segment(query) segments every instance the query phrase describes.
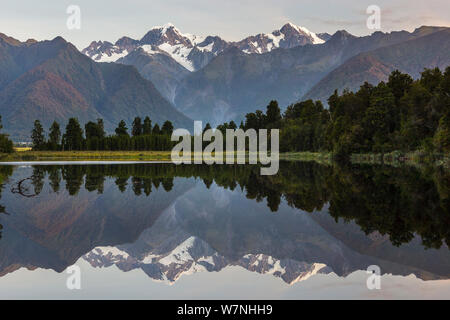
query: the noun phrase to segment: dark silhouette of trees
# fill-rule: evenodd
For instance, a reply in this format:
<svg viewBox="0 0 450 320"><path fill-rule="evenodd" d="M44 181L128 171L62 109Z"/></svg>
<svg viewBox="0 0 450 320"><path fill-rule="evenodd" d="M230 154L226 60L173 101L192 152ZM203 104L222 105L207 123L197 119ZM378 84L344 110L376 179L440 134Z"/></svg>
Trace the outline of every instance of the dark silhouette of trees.
<svg viewBox="0 0 450 320"><path fill-rule="evenodd" d="M387 82L381 82L375 86L365 82L356 93L345 90L340 94L336 90L328 99L329 109L324 108L320 101L307 100L290 105L281 117L277 101L270 101L265 114L259 110L245 116L244 129L280 128L280 151L332 151L337 158L346 157L353 153L369 152L386 153L397 150L405 152L420 150L427 152L448 152L449 136L450 82L450 66L443 73L437 68L423 70L420 79L414 81L410 76L397 70L392 72ZM221 129L228 128L225 124L217 127Z"/></svg>
<svg viewBox="0 0 450 320"><path fill-rule="evenodd" d="M60 125L55 121L54 121L51 126L49 130L49 135L48 148L51 150L58 150L61 138L61 134Z"/></svg>
<svg viewBox="0 0 450 320"><path fill-rule="evenodd" d="M147 115L144 120L143 129L143 134L146 135L150 135L152 132L152 124L151 120Z"/></svg>
<svg viewBox="0 0 450 320"><path fill-rule="evenodd" d="M171 122L167 120L167 121L164 122L162 128L161 127L161 132L162 134L171 136L174 129L174 128Z"/></svg>
<svg viewBox="0 0 450 320"><path fill-rule="evenodd" d="M132 136L138 136L142 134L143 134L143 128L142 121L140 117L136 117L133 122L132 125Z"/></svg>
<svg viewBox="0 0 450 320"><path fill-rule="evenodd" d="M154 124L156 125L153 127L152 133L153 135L157 135L161 134L161 132L160 128L158 124Z"/></svg>
<svg viewBox="0 0 450 320"><path fill-rule="evenodd" d="M3 133L0 133L0 153L12 153L14 150L13 146L13 142L9 139L8 135ZM4 129L3 128L1 115L0 117L0 130Z"/></svg>
<svg viewBox="0 0 450 320"><path fill-rule="evenodd" d="M83 131L78 121L78 119L74 118L70 118L66 127L65 133L64 134L62 140L63 149L68 151L77 150L82 150L84 144Z"/></svg>
<svg viewBox="0 0 450 320"><path fill-rule="evenodd" d="M118 125L119 126L115 129L115 133L119 136L128 136L128 131L127 133L128 127L127 129L126 124L124 120L121 120Z"/></svg>
<svg viewBox="0 0 450 320"><path fill-rule="evenodd" d="M36 150L41 150L44 148L45 144L45 139L43 126L39 120L35 120L34 125L31 136L33 149Z"/></svg>

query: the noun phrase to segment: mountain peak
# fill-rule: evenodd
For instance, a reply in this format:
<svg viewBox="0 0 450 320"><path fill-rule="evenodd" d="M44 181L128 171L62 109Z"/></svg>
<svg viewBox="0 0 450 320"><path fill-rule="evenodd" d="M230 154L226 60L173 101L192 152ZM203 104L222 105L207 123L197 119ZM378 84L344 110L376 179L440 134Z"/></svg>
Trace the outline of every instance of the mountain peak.
<svg viewBox="0 0 450 320"><path fill-rule="evenodd" d="M280 30L284 28L291 28L297 30L299 30L299 26L298 26L291 22L286 22L288 23L284 24Z"/></svg>
<svg viewBox="0 0 450 320"><path fill-rule="evenodd" d="M296 25L291 22L287 22L279 31L284 34L290 36L294 36L298 37L297 34L302 36L308 38L303 44L307 44L308 42L312 44L319 44L324 43L324 40L319 37L314 33L307 29L307 28ZM277 33L275 31L273 34Z"/></svg>
<svg viewBox="0 0 450 320"><path fill-rule="evenodd" d="M60 43L64 44L68 42L63 38L64 37L58 36L56 37L50 41L56 43Z"/></svg>
<svg viewBox="0 0 450 320"><path fill-rule="evenodd" d="M350 39L356 38L356 37L345 30L339 30L333 34L329 40L331 42L344 42L349 40Z"/></svg>
<svg viewBox="0 0 450 320"><path fill-rule="evenodd" d="M179 29L175 27L175 26L173 23L169 22L161 26L155 26L150 29L149 32L153 32L156 31L160 33L162 35L164 35L170 31L172 31L178 34L181 34Z"/></svg>
<svg viewBox="0 0 450 320"><path fill-rule="evenodd" d="M21 43L20 41L12 37L6 35L2 33L0 33L0 40L2 40L7 43L11 45L17 46L15 45L20 45Z"/></svg>
<svg viewBox="0 0 450 320"><path fill-rule="evenodd" d="M143 44L158 46L164 43L166 43L172 46L178 45L182 44L188 47L193 47L193 42L196 37L186 34L182 34L172 23L168 23L162 26L158 26L154 27L147 32L145 36L141 39L140 43Z"/></svg>

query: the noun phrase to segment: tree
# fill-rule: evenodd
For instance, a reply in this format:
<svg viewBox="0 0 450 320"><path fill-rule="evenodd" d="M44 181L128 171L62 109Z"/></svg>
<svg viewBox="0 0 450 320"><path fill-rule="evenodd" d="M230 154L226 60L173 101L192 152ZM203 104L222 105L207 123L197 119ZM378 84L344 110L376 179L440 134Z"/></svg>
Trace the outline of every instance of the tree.
<svg viewBox="0 0 450 320"><path fill-rule="evenodd" d="M228 125L228 129L231 129L236 130L237 128L237 127L236 123L232 120L233 121L230 121Z"/></svg>
<svg viewBox="0 0 450 320"><path fill-rule="evenodd" d="M441 118L440 123L439 121L439 126L434 137L434 143L437 149L442 152L446 152L446 153L450 152L450 112L449 112Z"/></svg>
<svg viewBox="0 0 450 320"><path fill-rule="evenodd" d="M157 135L161 134L161 132L160 128L158 124L155 124L154 128L153 126L152 134Z"/></svg>
<svg viewBox="0 0 450 320"><path fill-rule="evenodd" d="M207 123L204 128L202 133L204 134L206 131L211 129L211 127L210 123Z"/></svg>
<svg viewBox="0 0 450 320"><path fill-rule="evenodd" d="M98 118L97 123L90 121L85 125L85 129L86 139L89 140L96 138L96 139L100 139L104 138L105 134L103 127L103 120Z"/></svg>
<svg viewBox="0 0 450 320"><path fill-rule="evenodd" d="M278 101L272 100L267 107L266 116L266 124L267 126L276 125L281 119L281 111L278 105Z"/></svg>
<svg viewBox="0 0 450 320"><path fill-rule="evenodd" d="M260 110L256 110L255 113L250 113L246 114L246 118L244 126L246 130L251 128L257 130L264 128L266 121L266 117L262 111Z"/></svg>
<svg viewBox="0 0 450 320"><path fill-rule="evenodd" d="M90 121L85 125L86 143L86 148L89 150L102 150L104 147L104 139L105 135L103 121L102 119L97 119L97 123Z"/></svg>
<svg viewBox="0 0 450 320"><path fill-rule="evenodd" d="M161 130L162 134L168 135L171 136L174 129L174 128L171 122L167 120L167 121L164 122L162 127Z"/></svg>
<svg viewBox="0 0 450 320"><path fill-rule="evenodd" d="M104 138L105 136L104 124L103 119L99 118L97 119L98 133L98 137L100 138Z"/></svg>
<svg viewBox="0 0 450 320"><path fill-rule="evenodd" d="M0 136L0 153L11 153L14 151L13 142L9 139L7 134L1 133ZM0 131L3 127L2 122L1 120L2 118L0 115ZM0 224L0 228L1 230L1 226ZM1 210L1 205L0 208Z"/></svg>
<svg viewBox="0 0 450 320"><path fill-rule="evenodd" d="M430 93L433 93L439 86L443 78L443 76L440 70L437 67L433 69L429 69L425 68L425 70L421 73L421 77L420 82Z"/></svg>
<svg viewBox="0 0 450 320"><path fill-rule="evenodd" d="M143 129L143 134L146 135L150 135L152 132L152 126L150 118L147 115L144 120Z"/></svg>
<svg viewBox="0 0 450 320"><path fill-rule="evenodd" d="M45 141L44 132L43 126L39 120L35 120L34 125L31 136L34 151L35 150L40 150L44 148Z"/></svg>
<svg viewBox="0 0 450 320"><path fill-rule="evenodd" d="M404 74L399 71L400 70L395 70L390 74L389 79L387 83L387 85L391 90L395 98L395 99L397 106L400 99L410 88L413 82L413 79L408 74Z"/></svg>
<svg viewBox="0 0 450 320"><path fill-rule="evenodd" d="M127 129L126 124L124 120L121 120L118 125L118 126L115 130L116 135L121 136L128 136L128 131L127 133L128 127Z"/></svg>
<svg viewBox="0 0 450 320"><path fill-rule="evenodd" d="M69 150L67 151L76 150L82 150L83 146L83 131L81 127L77 118L70 118L66 127L65 134L64 132L63 139L63 146L64 150Z"/></svg>
<svg viewBox="0 0 450 320"><path fill-rule="evenodd" d="M143 132L143 128L142 121L140 117L135 117L135 118L132 124L132 136L138 136L142 134Z"/></svg>
<svg viewBox="0 0 450 320"><path fill-rule="evenodd" d="M60 143L61 136L60 125L59 126L58 122L54 121L51 126L49 132L49 147L53 150L58 150L58 147Z"/></svg>

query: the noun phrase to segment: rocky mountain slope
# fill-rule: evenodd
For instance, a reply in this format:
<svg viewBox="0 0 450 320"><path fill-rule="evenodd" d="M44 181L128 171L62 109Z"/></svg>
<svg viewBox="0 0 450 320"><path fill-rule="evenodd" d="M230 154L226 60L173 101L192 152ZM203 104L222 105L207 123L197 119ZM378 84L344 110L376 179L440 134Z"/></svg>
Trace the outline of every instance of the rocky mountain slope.
<svg viewBox="0 0 450 320"><path fill-rule="evenodd" d="M54 120L59 121L63 128L69 117L78 117L82 125L87 121L101 118L105 119L105 127L110 133L121 119L130 124L135 116L150 116L154 122L162 122L169 119L179 126L190 126L190 120L174 108L159 92L150 81L144 79L134 67L117 64L102 64L96 63L78 51L73 45L58 37L50 41L28 41L24 43L1 36L0 41L0 111L5 129L16 140L28 140L35 119L40 119L47 129Z"/></svg>
<svg viewBox="0 0 450 320"><path fill-rule="evenodd" d="M246 113L264 108L270 100L276 99L284 107L297 100L311 97L325 101L335 89L351 88L364 81L375 82L384 78L395 68L416 73L426 67L445 66L448 54L436 46L438 40L426 44L431 38L445 40L445 28L433 27L420 27L413 32L401 31L388 33L376 32L366 37L356 37L343 30L337 32L333 35L325 34L315 34L302 27L288 23L281 28L269 34L260 34L235 42L227 42L218 37L202 38L182 33L172 25L151 29L141 40L121 39L108 51L95 42L83 52L94 59L103 60L117 59L110 53L117 49L121 56L116 62L134 65L142 75L153 82L159 91L181 111L192 118L216 125L222 122L231 120L240 121ZM365 54L375 50L402 44L416 39L428 48L422 52L418 50L403 50L403 57L393 57ZM370 68L371 72L361 72Z"/></svg>
<svg viewBox="0 0 450 320"><path fill-rule="evenodd" d="M299 100L317 83L347 60L362 53L424 37L424 42L428 42L426 36L435 33L437 38L444 36L438 28L421 28L412 33L407 32L377 33L364 37L355 37L344 31L337 31L325 44L299 46L294 48L275 50L268 53L257 55L248 55L235 48L230 48L215 58L204 68L185 77L176 91L175 104L180 110L193 118L217 124L230 119L241 120L246 113L259 109L263 109L271 100L275 99L284 107L295 101ZM430 55L426 61L420 51L411 51L409 56L408 63L418 69L435 65L436 57L448 55L446 51L441 51L436 42L431 43L427 51ZM335 90L334 85L329 90ZM396 63L391 66L396 68Z"/></svg>
<svg viewBox="0 0 450 320"><path fill-rule="evenodd" d="M319 44L325 42L322 38L302 27L289 23L269 34L260 34L248 37L238 42L229 42L217 36L211 36L201 37L183 33L170 23L160 27L153 27L141 40L135 40L127 37L123 37L113 44L106 41L94 41L81 52L98 62L116 62L135 66L143 76L152 81L160 92L172 103L175 99L176 89L182 80L192 72L202 69L215 57L231 47L235 47L247 54L262 54L278 48L291 48L308 44ZM322 36L327 39L327 34Z"/></svg>
<svg viewBox="0 0 450 320"><path fill-rule="evenodd" d="M290 48L310 44L319 44L324 43L326 39L330 37L328 34L322 34L323 39L314 33L303 27L297 26L289 22L279 29L269 34L260 34L248 37L236 42L227 41L217 36L211 36L201 37L189 34L184 34L171 23L162 26L154 27L145 34L143 38L139 40L135 40L128 37L123 37L114 44L107 41L94 41L86 48L81 51L96 62L120 62L119 60L129 54L134 50L141 49L145 52L150 55L156 54L164 52L189 71L195 71L203 67L215 56L232 46L236 47L245 53L266 53L278 48Z"/></svg>
<svg viewBox="0 0 450 320"><path fill-rule="evenodd" d="M335 89L341 89L357 90L362 83L366 81L372 84L376 84L381 81L387 81L390 73L397 69L404 73L408 74L415 78L419 77L424 68L431 68L438 67L443 70L450 65L450 30L449 28L396 44L379 48L375 50L359 54L349 59L332 71L315 85L303 98L326 101ZM416 34L420 31L416 29Z"/></svg>

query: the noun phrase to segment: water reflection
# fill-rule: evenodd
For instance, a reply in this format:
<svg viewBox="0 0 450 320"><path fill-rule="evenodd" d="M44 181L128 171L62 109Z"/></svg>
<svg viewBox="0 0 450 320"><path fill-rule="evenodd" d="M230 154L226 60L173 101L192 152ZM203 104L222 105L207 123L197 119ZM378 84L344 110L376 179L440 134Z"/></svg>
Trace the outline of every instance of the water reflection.
<svg viewBox="0 0 450 320"><path fill-rule="evenodd" d="M332 272L344 276L373 264L380 265L384 273L405 275L413 273L423 279L440 279L450 277L450 252L448 248L450 227L449 196L449 173L441 169L398 168L378 166L358 166L350 167L326 166L311 162L287 162L281 164L279 173L275 176L259 176L259 168L251 166L176 166L168 164L90 165L43 165L24 168L0 166L3 187L1 196L2 210L11 214L0 218L3 227L3 238L0 242L0 276L21 268L50 268L60 272L83 256L94 267L115 265L125 271L141 269L151 278L172 283L182 275L200 271L218 271L227 266L240 266L255 272L270 274L291 283L306 279L314 274Z"/></svg>

